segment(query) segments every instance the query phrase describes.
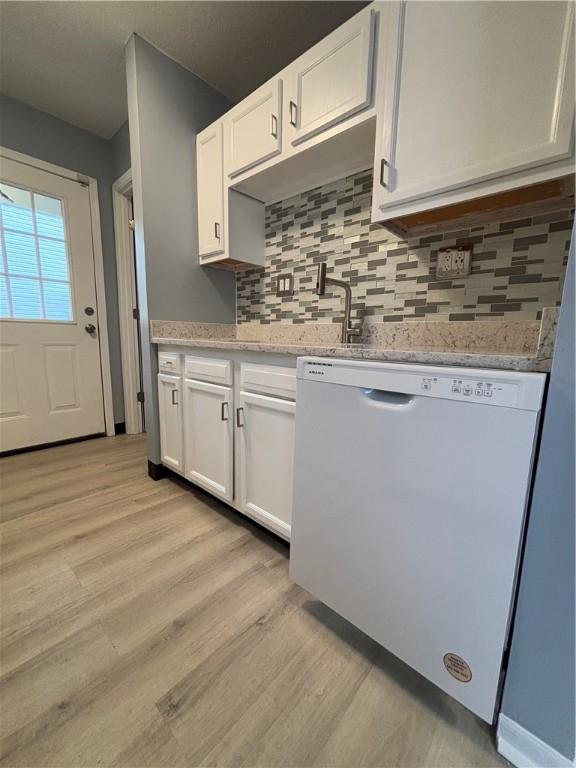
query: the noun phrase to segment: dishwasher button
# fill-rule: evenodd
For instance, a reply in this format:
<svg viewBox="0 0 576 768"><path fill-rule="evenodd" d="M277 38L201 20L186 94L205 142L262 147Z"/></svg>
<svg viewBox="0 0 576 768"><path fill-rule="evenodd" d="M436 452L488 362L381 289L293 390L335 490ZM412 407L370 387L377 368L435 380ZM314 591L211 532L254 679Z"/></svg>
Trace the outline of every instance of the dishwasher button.
<svg viewBox="0 0 576 768"><path fill-rule="evenodd" d="M471 385L469 384L465 384L463 388L463 393L465 396L469 396L473 394L473 389Z"/></svg>

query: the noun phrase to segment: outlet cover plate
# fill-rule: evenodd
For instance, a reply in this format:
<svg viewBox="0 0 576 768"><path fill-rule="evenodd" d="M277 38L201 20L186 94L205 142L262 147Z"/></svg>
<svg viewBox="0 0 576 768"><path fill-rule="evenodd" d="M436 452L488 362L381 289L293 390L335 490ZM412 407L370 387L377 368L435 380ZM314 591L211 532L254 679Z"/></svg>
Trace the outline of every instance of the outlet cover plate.
<svg viewBox="0 0 576 768"><path fill-rule="evenodd" d="M292 274L282 274L277 277L276 288L276 296L281 297L288 297L293 296L294 292L294 287L293 278Z"/></svg>
<svg viewBox="0 0 576 768"><path fill-rule="evenodd" d="M448 278L465 277L469 275L471 271L472 246L461 246L459 247L438 249L438 254L436 268L436 277L445 279Z"/></svg>

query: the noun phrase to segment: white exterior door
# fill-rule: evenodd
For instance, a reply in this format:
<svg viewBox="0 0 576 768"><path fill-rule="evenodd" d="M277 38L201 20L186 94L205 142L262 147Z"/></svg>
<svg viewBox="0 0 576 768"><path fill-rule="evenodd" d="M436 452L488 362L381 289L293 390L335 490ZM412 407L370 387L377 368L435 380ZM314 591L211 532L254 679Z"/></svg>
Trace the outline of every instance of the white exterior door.
<svg viewBox="0 0 576 768"><path fill-rule="evenodd" d="M232 177L279 153L282 147L281 126L282 104L282 79L277 79L259 88L225 116L225 126L228 175Z"/></svg>
<svg viewBox="0 0 576 768"><path fill-rule="evenodd" d="M226 501L231 501L233 497L233 427L232 423L233 405L232 388L185 378L184 385L185 400L184 404L185 434L186 478L208 490Z"/></svg>
<svg viewBox="0 0 576 768"><path fill-rule="evenodd" d="M222 122L220 121L206 129L197 136L197 171L199 255L204 256L217 254L224 251L225 245L223 169L223 151Z"/></svg>
<svg viewBox="0 0 576 768"><path fill-rule="evenodd" d="M181 394L182 386L180 377L166 374L158 374L159 399L159 411L161 454L161 462L178 472L183 472L183 441L182 436L183 428L182 417Z"/></svg>
<svg viewBox="0 0 576 768"><path fill-rule="evenodd" d="M237 417L239 445L240 503L242 511L285 537L290 539L292 504L292 490L294 447L295 402L267 396L242 392Z"/></svg>
<svg viewBox="0 0 576 768"><path fill-rule="evenodd" d="M287 88L288 108L288 134L292 144L296 145L362 110L371 103L372 66L375 13L371 10L355 16L333 32L294 62L288 69L289 84Z"/></svg>
<svg viewBox="0 0 576 768"><path fill-rule="evenodd" d="M0 168L0 452L102 433L105 428L90 208L88 188L74 181L3 157Z"/></svg>
<svg viewBox="0 0 576 768"><path fill-rule="evenodd" d="M400 204L497 178L502 179L500 191L515 185L506 175L569 158L571 152L574 117L574 57L573 4L561 2L412 2L392 5L390 35L381 66L385 68L382 84L382 105L378 119L374 193L374 219L379 219L378 210L392 209Z"/></svg>

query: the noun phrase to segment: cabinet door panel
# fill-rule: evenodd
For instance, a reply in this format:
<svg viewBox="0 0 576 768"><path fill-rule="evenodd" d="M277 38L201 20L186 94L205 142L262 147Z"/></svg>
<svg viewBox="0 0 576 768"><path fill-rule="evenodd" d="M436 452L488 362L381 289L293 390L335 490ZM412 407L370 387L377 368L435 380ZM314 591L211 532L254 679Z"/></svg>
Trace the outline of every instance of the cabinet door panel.
<svg viewBox="0 0 576 768"><path fill-rule="evenodd" d="M225 131L227 146L227 163L228 175L232 177L281 152L282 142L281 130L282 100L282 80L278 79L259 88L225 116Z"/></svg>
<svg viewBox="0 0 576 768"><path fill-rule="evenodd" d="M202 131L197 138L197 179L199 256L206 256L223 252L225 247L225 238L223 174L223 150L222 123L220 122Z"/></svg>
<svg viewBox="0 0 576 768"><path fill-rule="evenodd" d="M375 16L373 10L356 16L336 30L291 65L288 118L291 143L296 145L367 107L371 101L373 43Z"/></svg>
<svg viewBox="0 0 576 768"><path fill-rule="evenodd" d="M376 168L375 199L380 208L470 185L568 158L573 150L574 98L574 76L573 5L562 2L453 2L433 3L412 1L402 6L395 5L396 25L392 27L384 60L383 103L380 109Z"/></svg>
<svg viewBox="0 0 576 768"><path fill-rule="evenodd" d="M182 426L181 409L181 378L159 373L158 378L159 412L161 452L161 462L179 472L183 470Z"/></svg>
<svg viewBox="0 0 576 768"><path fill-rule="evenodd" d="M286 538L290 536L292 501L295 403L271 397L242 392L240 398L239 427L237 431L239 442L240 484L241 510Z"/></svg>
<svg viewBox="0 0 576 768"><path fill-rule="evenodd" d="M184 379L184 426L186 462L186 478L228 501L233 499L233 436L232 415L233 401L231 388L193 380Z"/></svg>

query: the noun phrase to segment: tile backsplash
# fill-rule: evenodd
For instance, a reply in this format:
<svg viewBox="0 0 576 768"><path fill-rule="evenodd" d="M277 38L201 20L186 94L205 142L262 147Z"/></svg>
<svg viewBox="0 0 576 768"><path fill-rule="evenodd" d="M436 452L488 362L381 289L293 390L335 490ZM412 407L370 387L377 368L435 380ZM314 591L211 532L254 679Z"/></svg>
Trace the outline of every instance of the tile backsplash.
<svg viewBox="0 0 576 768"><path fill-rule="evenodd" d="M328 275L350 282L353 298L352 319L369 318L374 321L507 319L540 320L542 308L559 306L571 234L574 212L565 208L535 216L441 232L415 239L405 240L370 222L372 173L365 171L268 206L266 210L266 267L239 273L237 277L237 322L289 323L341 321L343 305L342 291L335 289L318 298L314 292L317 263L327 261ZM435 270L438 248L469 244L473 247L471 275L449 280L435 278ZM294 295L276 297L277 277L287 273L294 277Z"/></svg>

